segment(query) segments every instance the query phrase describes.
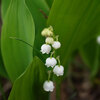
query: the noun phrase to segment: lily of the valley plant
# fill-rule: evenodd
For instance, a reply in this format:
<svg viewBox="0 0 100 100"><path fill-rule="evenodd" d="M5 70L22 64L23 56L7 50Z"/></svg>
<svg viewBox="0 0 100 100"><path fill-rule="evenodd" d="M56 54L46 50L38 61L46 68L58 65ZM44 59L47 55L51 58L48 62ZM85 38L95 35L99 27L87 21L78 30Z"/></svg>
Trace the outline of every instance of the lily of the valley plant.
<svg viewBox="0 0 100 100"><path fill-rule="evenodd" d="M50 76L52 75L50 75L53 71L54 74L58 76L62 76L64 73L64 68L60 63L60 61L59 56L56 57L55 53L57 49L59 49L61 46L61 44L58 40L58 36L55 36L54 31L53 33L53 28L51 25L49 28L45 28L41 33L41 35L45 37L46 39L45 38L45 43L41 46L41 50L42 54L50 54L50 58L49 56L46 60L45 66L48 68L50 67L51 68L48 72L48 80L45 81L43 86L44 90L48 92L48 91L52 92L54 89L54 85L52 81L50 80Z"/></svg>

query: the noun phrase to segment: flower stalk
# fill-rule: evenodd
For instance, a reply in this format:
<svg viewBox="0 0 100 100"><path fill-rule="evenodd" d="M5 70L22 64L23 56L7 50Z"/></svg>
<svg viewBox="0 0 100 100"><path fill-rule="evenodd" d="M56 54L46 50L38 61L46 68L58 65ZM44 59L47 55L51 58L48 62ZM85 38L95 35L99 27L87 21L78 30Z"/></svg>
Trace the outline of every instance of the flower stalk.
<svg viewBox="0 0 100 100"><path fill-rule="evenodd" d="M59 35L55 35L53 31L53 27L51 26L49 27L44 29L41 33L42 36L46 37L45 42L46 43L41 46L41 50L39 50L43 53L41 54L50 54L50 57L46 59L46 63L44 64L48 67L46 68L51 67L51 70L48 71L48 80L44 82L44 83L43 87L45 91L50 92L48 91L52 92L54 88L54 85L52 81L50 81L51 77L51 73L53 72L54 74L58 76L62 76L64 73L64 68L61 64L60 61L60 57L58 56L56 57L55 53L57 49L59 49L61 46L61 44L58 40Z"/></svg>

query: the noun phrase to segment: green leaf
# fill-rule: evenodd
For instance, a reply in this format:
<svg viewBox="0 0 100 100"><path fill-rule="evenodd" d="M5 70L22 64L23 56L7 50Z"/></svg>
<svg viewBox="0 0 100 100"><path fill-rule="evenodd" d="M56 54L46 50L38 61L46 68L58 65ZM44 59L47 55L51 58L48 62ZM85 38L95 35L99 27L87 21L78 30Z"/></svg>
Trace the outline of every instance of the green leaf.
<svg viewBox="0 0 100 100"><path fill-rule="evenodd" d="M31 47L19 41L17 41L13 39L9 38L12 37L16 37L23 40L32 45L33 45L34 40L34 36L35 32L33 19L26 5L24 0L12 0L10 4L9 8L6 15L2 30L1 43L1 50L5 66L6 70L7 70L8 74L12 81L13 81L25 70L28 65L32 60L33 59L32 55L32 51L33 51Z"/></svg>
<svg viewBox="0 0 100 100"><path fill-rule="evenodd" d="M12 0L2 0L1 3L1 10L2 20L4 21L5 16L8 8L11 1Z"/></svg>
<svg viewBox="0 0 100 100"><path fill-rule="evenodd" d="M52 25L54 28L54 30L55 34L59 34L59 40L61 41L62 45L61 49L59 50L58 54L61 55L61 61L65 67L69 58L73 51L77 49L91 38L92 38L97 34L100 29L100 0L67 0L55 0L51 9L51 10L48 21L48 25Z"/></svg>
<svg viewBox="0 0 100 100"><path fill-rule="evenodd" d="M90 41L86 44L80 48L80 53L82 58L85 63L89 68L91 72L91 77L93 78L97 73L99 69L100 63L99 64L100 54L100 46L97 44L96 39L94 39Z"/></svg>
<svg viewBox="0 0 100 100"><path fill-rule="evenodd" d="M44 39L41 35L41 32L44 27L46 27L46 23L49 12L49 7L46 1L44 0L25 0L26 3L31 13L35 23L35 33L36 33L34 46L36 49L40 49L41 45L44 43ZM2 15L4 19L4 16L6 13L8 7L11 0L7 0L7 3L6 0L2 0ZM37 52L34 51L34 55L38 55Z"/></svg>
<svg viewBox="0 0 100 100"><path fill-rule="evenodd" d="M39 50L41 46L44 42L44 38L41 36L41 32L44 27L46 27L47 15L48 17L49 12L49 8L45 0L26 0L26 3L34 19L36 29L35 32L36 33L34 47ZM34 51L34 55L38 55L37 52Z"/></svg>
<svg viewBox="0 0 100 100"><path fill-rule="evenodd" d="M40 30L44 28L45 25L46 27L46 20L45 15L48 16L49 10L49 8L45 1L46 0L25 0L28 7L34 19L35 24L36 28L36 34L40 32Z"/></svg>
<svg viewBox="0 0 100 100"><path fill-rule="evenodd" d="M8 78L8 76L3 63L1 53L0 54L0 76L7 78Z"/></svg>
<svg viewBox="0 0 100 100"><path fill-rule="evenodd" d="M34 19L36 28L36 32L37 32L42 29L43 29L46 24L46 18L44 17L48 16L49 12L49 7L46 2L45 0L26 0L26 3ZM5 1L7 0L2 0L2 6L1 10L2 8L2 13L3 19L5 17L7 10L11 1L12 0L9 0ZM51 2L53 0L49 1Z"/></svg>
<svg viewBox="0 0 100 100"><path fill-rule="evenodd" d="M51 8L52 5L54 0L46 0L46 1L50 8Z"/></svg>
<svg viewBox="0 0 100 100"><path fill-rule="evenodd" d="M2 59L2 55L1 55L1 43L0 43L0 76L5 77L5 78L8 78L8 76L4 66L3 59ZM1 42L1 41L0 41Z"/></svg>
<svg viewBox="0 0 100 100"><path fill-rule="evenodd" d="M43 89L43 82L47 79L46 70L44 65L38 57L34 57L33 60L33 61L27 69L14 83L12 90L10 94L10 96L8 100L48 100L48 93L45 93Z"/></svg>

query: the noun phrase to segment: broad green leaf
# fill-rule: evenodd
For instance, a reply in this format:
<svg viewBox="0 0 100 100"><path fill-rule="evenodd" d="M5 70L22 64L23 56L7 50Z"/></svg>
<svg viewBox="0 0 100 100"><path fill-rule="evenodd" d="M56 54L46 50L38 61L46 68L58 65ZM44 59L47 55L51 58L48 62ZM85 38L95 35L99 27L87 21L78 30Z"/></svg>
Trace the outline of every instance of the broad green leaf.
<svg viewBox="0 0 100 100"><path fill-rule="evenodd" d="M58 54L60 54L63 65L66 66L66 64L69 58L73 51L80 47L82 45L95 35L97 34L100 28L100 0L67 0L55 0L51 9L51 10L48 21L48 25L52 25L54 28L54 30L55 34L59 34L59 40L61 41L62 45L61 49L59 50Z"/></svg>
<svg viewBox="0 0 100 100"><path fill-rule="evenodd" d="M15 81L11 92L8 100L48 100L48 93L45 93L43 89L43 83L47 78L45 67L44 65L38 57L34 57L33 60L33 61L24 73Z"/></svg>
<svg viewBox="0 0 100 100"><path fill-rule="evenodd" d="M54 0L46 0L46 1L50 8L51 8L52 5Z"/></svg>
<svg viewBox="0 0 100 100"><path fill-rule="evenodd" d="M26 3L34 19L36 31L34 32L36 33L34 46L35 46L36 49L40 49L41 45L44 43L44 39L41 35L41 32L44 27L46 27L46 23L47 19L46 17L48 16L49 12L49 8L45 0L26 0ZM36 54L37 56L37 54L34 50L35 53L33 54Z"/></svg>
<svg viewBox="0 0 100 100"><path fill-rule="evenodd" d="M44 28L45 25L46 27L46 20L45 15L48 16L49 10L49 8L45 1L46 0L25 0L28 7L34 19L35 24L36 28L36 33L40 32L40 30Z"/></svg>
<svg viewBox="0 0 100 100"><path fill-rule="evenodd" d="M80 52L81 56L83 59L83 60L87 66L88 66L91 71L91 77L94 77L97 73L100 65L99 61L100 57L100 46L97 44L96 39L94 39L88 42L88 43L81 47Z"/></svg>
<svg viewBox="0 0 100 100"><path fill-rule="evenodd" d="M9 6L11 0L1 0L1 10L2 20L4 20L7 10Z"/></svg>
<svg viewBox="0 0 100 100"><path fill-rule="evenodd" d="M2 30L1 41L1 50L4 62L4 64L8 73L8 74L12 81L13 81L25 70L27 66L32 60L33 59L32 54L32 48L29 46L19 41L14 40L9 37L16 37L25 41L32 45L33 45L34 40L34 36L35 32L33 19L26 5L24 0L12 0L11 2L5 18Z"/></svg>
<svg viewBox="0 0 100 100"><path fill-rule="evenodd" d="M2 58L1 51L1 43L0 46L0 76L2 76L8 78L7 72L6 72ZM0 40L0 42L1 42L1 41Z"/></svg>
<svg viewBox="0 0 100 100"><path fill-rule="evenodd" d="M45 26L46 28L46 23L49 12L49 7L46 1L44 0L25 0L28 7L31 13L35 23L35 32L36 34L34 46L36 49L40 49L41 45L44 43L44 39L41 35L41 31ZM7 0L7 3L6 0L2 0L2 13L3 19L8 7L11 0ZM37 52L34 51L34 55L38 55Z"/></svg>
<svg viewBox="0 0 100 100"><path fill-rule="evenodd" d="M1 53L0 56L0 76L7 78L8 78L8 76L3 63Z"/></svg>

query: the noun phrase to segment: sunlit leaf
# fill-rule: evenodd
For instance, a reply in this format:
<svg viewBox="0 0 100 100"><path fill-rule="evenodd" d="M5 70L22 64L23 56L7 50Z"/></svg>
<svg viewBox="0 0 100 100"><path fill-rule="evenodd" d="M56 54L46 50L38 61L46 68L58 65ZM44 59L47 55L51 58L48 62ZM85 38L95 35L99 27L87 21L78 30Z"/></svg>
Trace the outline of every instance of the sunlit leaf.
<svg viewBox="0 0 100 100"><path fill-rule="evenodd" d="M30 11L34 20L35 24L35 32L36 34L35 41L34 45L35 43L34 47L37 49L40 49L41 45L44 43L44 39L45 38L41 37L41 31L45 26L46 28L46 23L49 12L49 7L46 1L44 0L25 0L26 3L28 8L29 8ZM6 0L2 0L2 18L4 19L5 16L11 0L7 0L6 2ZM36 51L34 51L34 55L38 55ZM50 0L50 4L51 2L53 0Z"/></svg>
<svg viewBox="0 0 100 100"><path fill-rule="evenodd" d="M35 31L34 26L33 19L26 5L24 0L12 0L10 4L9 8L6 15L2 30L1 43L1 50L4 62L4 64L8 73L8 74L12 81L13 81L25 70L27 66L32 60L33 59L32 54L32 48L29 46L19 41L14 40L9 37L16 37L25 41L32 45L33 45L34 39L34 35Z"/></svg>
<svg viewBox="0 0 100 100"><path fill-rule="evenodd" d="M47 79L46 76L47 78L45 67L44 65L39 58L35 57L34 57L33 61L27 69L15 82L12 89L10 96L8 100L48 100L48 93L45 93L43 89L43 82Z"/></svg>
<svg viewBox="0 0 100 100"><path fill-rule="evenodd" d="M66 64L69 58L73 51L80 47L80 46L86 42L91 38L93 38L94 35L98 33L100 26L100 0L68 0L55 0L51 9L50 15L48 21L48 25L52 25L54 28L55 34L59 34L59 38L62 44L62 46L60 50L59 51L60 56L61 54L61 59L64 66L66 66Z"/></svg>
<svg viewBox="0 0 100 100"><path fill-rule="evenodd" d="M4 20L7 10L9 6L11 0L1 0L1 10L2 20Z"/></svg>

